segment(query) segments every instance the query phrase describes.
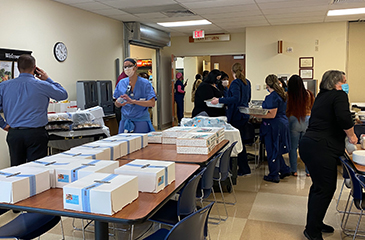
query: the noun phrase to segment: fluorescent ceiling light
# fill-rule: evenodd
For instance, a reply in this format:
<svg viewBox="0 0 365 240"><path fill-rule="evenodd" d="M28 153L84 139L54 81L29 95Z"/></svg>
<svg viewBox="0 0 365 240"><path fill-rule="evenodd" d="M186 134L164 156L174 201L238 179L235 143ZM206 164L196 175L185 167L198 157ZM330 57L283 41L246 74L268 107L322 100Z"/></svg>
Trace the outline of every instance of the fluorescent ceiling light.
<svg viewBox="0 0 365 240"><path fill-rule="evenodd" d="M170 22L156 23L158 24L165 27L178 27L189 26L204 25L208 25L212 23L206 20L194 20L192 21L186 21L174 22Z"/></svg>
<svg viewBox="0 0 365 240"><path fill-rule="evenodd" d="M329 10L327 14L327 16L333 16L350 15L361 14L365 14L365 8L354 8L352 9L345 9L333 10Z"/></svg>

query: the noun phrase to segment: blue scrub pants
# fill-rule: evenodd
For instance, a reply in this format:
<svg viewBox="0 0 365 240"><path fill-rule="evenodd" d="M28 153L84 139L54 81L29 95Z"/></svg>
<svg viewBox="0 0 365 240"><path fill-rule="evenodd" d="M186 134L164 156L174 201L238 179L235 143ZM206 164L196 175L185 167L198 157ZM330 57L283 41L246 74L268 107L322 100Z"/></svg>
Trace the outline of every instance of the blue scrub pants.
<svg viewBox="0 0 365 240"><path fill-rule="evenodd" d="M284 160L282 155L283 153L283 148L279 147L278 151L276 156L274 156L274 152L276 152L274 149L274 145L272 142L271 135L269 134L264 137L265 141L265 145L267 153L267 159L269 168L269 172L268 176L272 178L273 179L279 179L279 173L283 174L290 173L290 169L286 164Z"/></svg>

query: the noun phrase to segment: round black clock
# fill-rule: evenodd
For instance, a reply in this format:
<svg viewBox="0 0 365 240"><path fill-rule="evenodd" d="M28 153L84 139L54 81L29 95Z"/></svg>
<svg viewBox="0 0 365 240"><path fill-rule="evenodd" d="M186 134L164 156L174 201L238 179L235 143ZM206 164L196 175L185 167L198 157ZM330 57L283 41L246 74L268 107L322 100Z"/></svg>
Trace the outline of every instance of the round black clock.
<svg viewBox="0 0 365 240"><path fill-rule="evenodd" d="M54 55L57 60L57 61L62 62L66 60L68 54L67 49L65 44L61 42L57 42L54 46Z"/></svg>

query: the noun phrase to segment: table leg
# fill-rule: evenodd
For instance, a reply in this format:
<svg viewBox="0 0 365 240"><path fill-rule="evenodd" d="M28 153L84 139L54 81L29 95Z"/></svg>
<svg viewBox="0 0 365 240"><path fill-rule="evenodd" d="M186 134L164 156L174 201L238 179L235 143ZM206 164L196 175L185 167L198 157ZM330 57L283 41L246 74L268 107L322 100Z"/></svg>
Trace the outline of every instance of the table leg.
<svg viewBox="0 0 365 240"><path fill-rule="evenodd" d="M106 222L95 221L95 240L104 240L109 239L109 236L108 223Z"/></svg>

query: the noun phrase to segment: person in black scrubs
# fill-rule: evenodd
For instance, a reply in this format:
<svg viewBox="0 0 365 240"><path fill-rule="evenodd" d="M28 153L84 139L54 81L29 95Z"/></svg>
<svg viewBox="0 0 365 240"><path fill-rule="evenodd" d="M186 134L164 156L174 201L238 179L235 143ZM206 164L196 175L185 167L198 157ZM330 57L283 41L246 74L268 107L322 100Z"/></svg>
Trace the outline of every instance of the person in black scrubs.
<svg viewBox="0 0 365 240"><path fill-rule="evenodd" d="M336 188L337 180L337 160L344 154L345 146L345 137L347 136L351 144L356 144L358 140L354 132L353 122L349 108L349 102L347 94L348 88L345 75L342 71L331 70L324 73L320 86L320 91L315 100L312 110L308 128L299 145L299 151L301 158L308 168L311 175L312 183L309 194L308 202L307 223L303 234L310 240L319 240L323 239L322 232L333 232L334 228L322 223Z"/></svg>
<svg viewBox="0 0 365 240"><path fill-rule="evenodd" d="M183 75L181 72L177 72L179 73L176 73L175 90L175 94L174 96L177 107L177 115L179 125L181 121L181 120L184 116L184 101L185 91L184 89L187 83L188 82L183 83Z"/></svg>
<svg viewBox="0 0 365 240"><path fill-rule="evenodd" d="M196 89L194 107L192 114L192 117L194 117L200 113L202 112L206 112L207 113L209 117L226 116L225 109L225 108L208 107L205 101L205 100L209 100L214 98L220 98L223 96L221 92L216 86L221 77L221 73L220 71L215 69L216 70L212 70L199 86L197 90Z"/></svg>

